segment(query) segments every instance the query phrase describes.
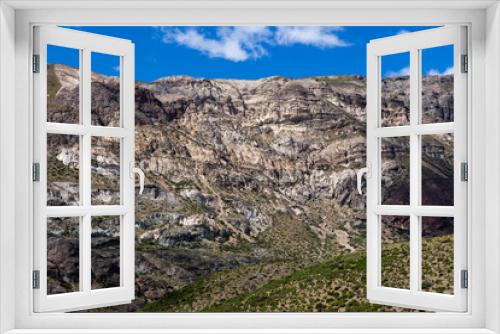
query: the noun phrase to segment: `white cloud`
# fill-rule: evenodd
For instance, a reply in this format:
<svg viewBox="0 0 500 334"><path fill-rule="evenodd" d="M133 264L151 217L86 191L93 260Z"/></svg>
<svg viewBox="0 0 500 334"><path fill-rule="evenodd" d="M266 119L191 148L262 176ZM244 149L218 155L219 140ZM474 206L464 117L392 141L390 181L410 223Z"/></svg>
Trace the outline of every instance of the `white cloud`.
<svg viewBox="0 0 500 334"><path fill-rule="evenodd" d="M262 57L268 54L266 47L276 45L291 46L289 45L300 44L323 48L340 47L350 46L349 44L338 37L334 32L342 29L339 27L283 27L273 28L258 26L244 26L240 27L220 27L210 34L206 29L200 28L160 28L160 32L163 34L162 39L165 43L175 43L201 52L212 58L221 58L235 62L239 62Z"/></svg>
<svg viewBox="0 0 500 334"><path fill-rule="evenodd" d="M277 27L275 38L277 44L282 45L287 45L300 44L309 45L321 48L342 47L351 45L339 38L334 32L341 29L334 27L301 26L290 26L288 27Z"/></svg>
<svg viewBox="0 0 500 334"><path fill-rule="evenodd" d="M120 73L121 67L120 69L120 65L116 65L118 66L114 66L113 69L115 72Z"/></svg>
<svg viewBox="0 0 500 334"><path fill-rule="evenodd" d="M405 29L401 29L403 30L398 31L396 35L407 34L405 33L410 33L410 31Z"/></svg>
<svg viewBox="0 0 500 334"><path fill-rule="evenodd" d="M449 67L442 71L442 72L436 69L430 69L427 73L427 75L432 76L436 75L440 76L445 75L449 75L453 74L453 67Z"/></svg>
<svg viewBox="0 0 500 334"><path fill-rule="evenodd" d="M407 76L410 74L409 71L410 70L409 67L404 67L397 71L388 71L385 75L384 77L392 77Z"/></svg>
<svg viewBox="0 0 500 334"><path fill-rule="evenodd" d="M208 36L204 34L202 30L195 28L168 30L168 28L163 30L164 34L163 41L167 43L175 42L179 44L199 51L211 57L218 58L222 58L236 62L259 58L267 54L267 52L263 45L264 42L268 41L271 35L270 29L266 27L221 27L216 30L215 36Z"/></svg>

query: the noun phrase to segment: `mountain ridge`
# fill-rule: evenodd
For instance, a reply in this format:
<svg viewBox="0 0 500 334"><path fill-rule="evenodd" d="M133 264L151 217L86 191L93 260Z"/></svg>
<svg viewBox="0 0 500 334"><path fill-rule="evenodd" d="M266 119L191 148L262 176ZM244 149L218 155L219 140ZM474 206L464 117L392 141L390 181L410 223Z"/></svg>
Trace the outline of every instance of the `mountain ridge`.
<svg viewBox="0 0 500 334"><path fill-rule="evenodd" d="M333 257L362 250L365 242L365 196L356 192L356 171L365 165L366 83L362 76L343 76L294 79L275 77L238 85L231 80L193 79L182 76L151 83L136 83L136 164L147 173L144 194L136 197L136 299L133 304L108 309L118 311L134 311L172 292L177 291L212 273L258 265L270 266L270 278L277 279L296 270L329 260ZM49 200L53 203L77 203L78 190L76 177L78 168L77 141L56 135L49 143L53 167L49 169ZM93 197L103 205L116 201L119 192L119 156L116 144L104 138L92 147ZM76 81L67 79L67 69L49 66L48 121L77 123L78 115L78 86ZM116 79L92 74L92 121L94 125L107 126L119 124L119 85ZM388 191L388 201L404 201L408 168L404 161L409 142L391 141L384 150L384 186ZM450 138L438 138L426 146L425 171L437 188L452 176L451 159L445 154L450 146ZM427 86L435 88L423 92L430 111L425 117L436 120L450 120L450 79L446 77L425 78ZM407 87L404 78L391 78L383 81L391 97L383 101L384 113L396 116L390 120L398 124L408 119L409 107ZM65 277L64 266L53 262L49 272L55 272L52 290L62 292L69 287L75 287L75 277ZM407 234L402 219L392 219L387 239L399 242ZM104 270L110 259L101 254L111 254L111 246L95 252L93 260ZM102 247L113 244L114 234L100 228ZM106 275L115 280L116 272L97 272L93 276L108 284ZM70 237L54 228L53 240L60 244ZM436 221L441 234L449 232L447 223ZM436 194L432 193L425 200L434 202ZM449 189L444 189L441 193L445 197ZM434 92L442 92L436 99Z"/></svg>

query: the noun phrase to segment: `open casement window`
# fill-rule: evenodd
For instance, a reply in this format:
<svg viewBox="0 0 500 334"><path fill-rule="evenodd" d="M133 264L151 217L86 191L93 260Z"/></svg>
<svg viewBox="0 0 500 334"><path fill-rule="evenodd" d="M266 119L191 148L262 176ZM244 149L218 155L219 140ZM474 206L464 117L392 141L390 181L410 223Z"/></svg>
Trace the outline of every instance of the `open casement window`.
<svg viewBox="0 0 500 334"><path fill-rule="evenodd" d="M34 94L34 259L33 267L34 312L71 311L128 303L134 298L134 187L134 48L131 41L55 27L35 27L34 32L34 54L33 58ZM94 72L106 65L117 75L109 79ZM53 65L50 58L58 55L67 65ZM106 86L119 91L119 99L109 98L118 95L106 91ZM55 71L65 71L65 81L58 80ZM93 104L100 99L106 107L98 110ZM104 86L102 80L112 80Z"/></svg>
<svg viewBox="0 0 500 334"><path fill-rule="evenodd" d="M466 235L467 181L466 170L467 56L465 27L443 27L419 32L405 34L371 41L367 48L367 298L374 303L437 311L466 311L467 299L467 240ZM449 68L440 72L432 69L436 56L441 60L448 53L450 61ZM398 64L403 70L389 72L384 67L391 61L391 57L399 57ZM437 100L448 106L436 108ZM398 247L398 253L384 253ZM406 92L393 97L396 92Z"/></svg>

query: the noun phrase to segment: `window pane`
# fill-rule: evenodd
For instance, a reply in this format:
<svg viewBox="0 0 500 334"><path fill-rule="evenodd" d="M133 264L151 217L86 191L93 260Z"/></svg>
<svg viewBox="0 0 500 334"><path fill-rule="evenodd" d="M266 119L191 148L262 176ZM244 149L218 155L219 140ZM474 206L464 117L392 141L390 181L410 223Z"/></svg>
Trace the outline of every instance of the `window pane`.
<svg viewBox="0 0 500 334"><path fill-rule="evenodd" d="M409 247L410 235L410 218L407 216L381 216L381 238L382 252L381 286L405 289L410 289L410 251Z"/></svg>
<svg viewBox="0 0 500 334"><path fill-rule="evenodd" d="M91 163L92 171L92 192L91 205L116 205L120 204L120 139L108 137L92 137L91 143L92 151Z"/></svg>
<svg viewBox="0 0 500 334"><path fill-rule="evenodd" d="M92 249L91 256L91 288L94 289L116 287L120 286L120 216L105 216L103 217L92 217L92 224L91 245Z"/></svg>
<svg viewBox="0 0 500 334"><path fill-rule="evenodd" d="M409 205L409 190L410 186L409 175L410 143L409 137L395 137L391 138L381 138L381 204L388 205Z"/></svg>
<svg viewBox="0 0 500 334"><path fill-rule="evenodd" d="M47 294L55 294L79 291L79 223L80 219L77 216L68 218L47 218Z"/></svg>
<svg viewBox="0 0 500 334"><path fill-rule="evenodd" d="M79 136L73 135L47 134L47 205L54 206L80 205L79 197Z"/></svg>
<svg viewBox="0 0 500 334"><path fill-rule="evenodd" d="M80 50L51 45L47 45L47 121L51 122L76 124L79 123L80 79L79 66Z"/></svg>
<svg viewBox="0 0 500 334"><path fill-rule="evenodd" d="M410 52L383 56L380 58L381 64L381 73L382 77L381 92L381 126L396 126L409 125L410 121L410 81L409 77L410 59Z"/></svg>
<svg viewBox="0 0 500 334"><path fill-rule="evenodd" d="M107 126L120 127L120 57L100 53L92 52L91 57L92 76L91 79L91 111L92 125L103 126Z"/></svg>
<svg viewBox="0 0 500 334"><path fill-rule="evenodd" d="M453 67L454 69L453 45L449 45L426 49L421 50L422 72L422 90L421 103L422 109L421 114L423 124L429 123L452 122L454 119L454 97L453 92L454 86Z"/></svg>
<svg viewBox="0 0 500 334"><path fill-rule="evenodd" d="M453 218L449 217L422 217L422 291L453 294L454 278L453 280L454 258L453 235L454 232Z"/></svg>
<svg viewBox="0 0 500 334"><path fill-rule="evenodd" d="M422 148L422 205L429 205L454 206L454 181L453 134L443 134L441 135L425 135L421 136Z"/></svg>

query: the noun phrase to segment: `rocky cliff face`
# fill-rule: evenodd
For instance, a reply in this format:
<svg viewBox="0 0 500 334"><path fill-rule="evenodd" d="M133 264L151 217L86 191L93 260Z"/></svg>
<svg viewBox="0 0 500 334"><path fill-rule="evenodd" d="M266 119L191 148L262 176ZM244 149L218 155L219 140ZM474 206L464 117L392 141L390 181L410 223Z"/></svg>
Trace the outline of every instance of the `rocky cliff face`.
<svg viewBox="0 0 500 334"><path fill-rule="evenodd" d="M130 311L213 272L258 263L290 263L288 267L280 264L277 275L289 273L293 267L301 267L343 253L363 248L365 244L365 197L356 193L356 171L365 165L366 91L365 78L358 76L336 76L296 79L273 77L253 81L202 79L175 76L136 85L136 163L146 172L146 187L143 195L136 197L136 249L137 299L130 305L112 309ZM49 203L68 204L78 202L78 174L77 141L61 137L50 139ZM78 82L76 70L60 65L52 65L49 69L49 121L76 122L68 114L77 115ZM113 203L118 195L119 157L104 139L93 144L93 196L100 204ZM439 199L454 193L448 186L452 173L451 136L431 137L425 148L423 171L434 189L441 189ZM387 201L401 201L408 189L408 165L406 161L409 141L391 142L384 150L383 181ZM94 75L92 90L92 120L95 125L114 125L119 121L116 115L119 85L113 78ZM452 121L452 77L425 77L423 99L428 107L424 118L434 121ZM384 88L393 93L384 102L384 113L393 125L402 123L408 115L406 78L391 78L384 81ZM68 279L60 278L51 281L57 291L68 285ZM434 202L437 196L435 191L424 194L423 201ZM392 227L396 233L406 233L395 219ZM98 275L104 282L108 275Z"/></svg>

